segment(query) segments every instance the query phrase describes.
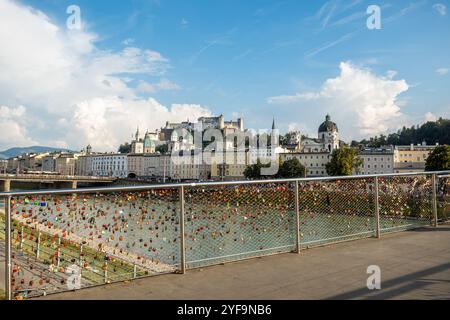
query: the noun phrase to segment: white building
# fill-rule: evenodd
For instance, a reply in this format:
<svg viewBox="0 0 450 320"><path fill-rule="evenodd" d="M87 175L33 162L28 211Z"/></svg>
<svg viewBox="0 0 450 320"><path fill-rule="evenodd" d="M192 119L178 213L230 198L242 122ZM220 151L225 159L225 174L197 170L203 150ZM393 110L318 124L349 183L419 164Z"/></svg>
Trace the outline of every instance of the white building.
<svg viewBox="0 0 450 320"><path fill-rule="evenodd" d="M45 156L42 160L42 171L47 172L54 172L55 170L55 165L56 161L55 161L58 156L57 154L51 154L47 156Z"/></svg>
<svg viewBox="0 0 450 320"><path fill-rule="evenodd" d="M179 153L179 155L172 153L170 161L170 175L171 179L176 180L206 180L210 179L211 175L211 165L204 161L202 152L194 151L189 152Z"/></svg>
<svg viewBox="0 0 450 320"><path fill-rule="evenodd" d="M331 157L329 152L291 152L285 153L280 154L280 158L281 162L282 162L296 158L305 168L307 177L315 177L328 176L326 169L326 164L330 161Z"/></svg>
<svg viewBox="0 0 450 320"><path fill-rule="evenodd" d="M126 178L128 175L128 167L127 154L113 153L107 153L105 154L97 154L93 156L92 163L92 170L94 176L106 176L122 178Z"/></svg>
<svg viewBox="0 0 450 320"><path fill-rule="evenodd" d="M366 175L371 174L385 174L394 172L394 152L393 148L367 148L360 151L358 155L362 158L363 162L359 170L356 174Z"/></svg>

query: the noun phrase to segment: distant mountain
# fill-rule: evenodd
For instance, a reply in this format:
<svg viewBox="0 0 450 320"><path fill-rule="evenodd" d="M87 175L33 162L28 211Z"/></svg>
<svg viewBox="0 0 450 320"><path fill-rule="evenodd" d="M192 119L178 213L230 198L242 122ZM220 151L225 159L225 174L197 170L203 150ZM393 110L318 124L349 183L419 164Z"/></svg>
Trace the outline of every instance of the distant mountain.
<svg viewBox="0 0 450 320"><path fill-rule="evenodd" d="M0 151L0 159L6 159L17 156L27 153L37 153L50 152L63 151L70 152L70 150L61 148L57 148L42 146L33 146L29 147L21 147L11 148L7 150L3 151Z"/></svg>

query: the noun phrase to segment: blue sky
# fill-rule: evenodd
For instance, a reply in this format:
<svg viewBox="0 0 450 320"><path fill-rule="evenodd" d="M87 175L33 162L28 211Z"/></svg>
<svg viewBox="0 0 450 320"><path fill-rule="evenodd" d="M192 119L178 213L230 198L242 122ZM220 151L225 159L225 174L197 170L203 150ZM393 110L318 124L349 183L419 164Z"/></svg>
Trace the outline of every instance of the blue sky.
<svg viewBox="0 0 450 320"><path fill-rule="evenodd" d="M96 35L88 43L96 48L79 56L90 55L89 62L93 63L92 52L115 55L130 47L156 52L163 57L159 62L164 65L159 72L131 72L115 68L110 74L121 79L133 92L132 100L151 98L169 109L175 104L199 106L212 114L224 114L226 118L244 117L246 128L268 128L274 116L281 131L295 128L312 136L328 111L337 123L345 140L358 139L375 134L392 132L400 126L416 124L441 116L450 116L450 50L448 1L338 1L300 1L296 0L276 1L218 1L186 1L164 0L142 1L59 1L47 0L13 2L23 9L27 6L44 13L47 21L63 30L67 19L66 8L72 4L80 6L84 33ZM12 113L22 104L28 114L61 122L61 128L54 128L59 137L51 136L45 128L37 129L29 128L21 134L32 136L19 138L15 144L49 143L76 148L94 138L93 133L86 133L81 140L61 134L65 123L72 124L71 119L61 117L57 110L48 107L51 96L36 106L36 99L23 99L19 96L11 97L0 91L0 103ZM371 3L380 6L382 29L370 31L366 26L366 9ZM156 122L135 121L139 125L155 129L164 119ZM85 100L102 98L103 92L88 92ZM370 88L372 97L352 96L365 88ZM113 140L118 141L128 138L122 130ZM135 129L134 121L127 121L127 132ZM72 106L85 97L81 94L73 99ZM11 144L0 140L0 149ZM195 118L196 112L187 111L186 115ZM345 68L350 72L348 78L342 74ZM107 149L114 147L110 145L98 147ZM118 90L116 95L121 96L124 91Z"/></svg>

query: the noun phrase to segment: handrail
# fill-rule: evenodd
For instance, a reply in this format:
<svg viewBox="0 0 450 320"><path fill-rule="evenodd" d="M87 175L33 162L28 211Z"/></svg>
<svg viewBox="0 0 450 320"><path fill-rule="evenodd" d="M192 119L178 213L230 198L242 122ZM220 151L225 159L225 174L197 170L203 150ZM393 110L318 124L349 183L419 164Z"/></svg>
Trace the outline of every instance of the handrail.
<svg viewBox="0 0 450 320"><path fill-rule="evenodd" d="M38 180L41 179L64 180L103 180L107 181L116 180L116 177L100 176L85 176L71 175L49 174L0 174L0 179L10 179L15 180L15 179L19 180L26 179L34 179Z"/></svg>
<svg viewBox="0 0 450 320"><path fill-rule="evenodd" d="M191 187L237 185L265 184L269 183L298 182L328 181L333 180L342 180L361 179L391 177L406 176L435 175L450 175L450 171L431 171L429 172L419 172L397 173L362 175L336 176L321 177L301 178L279 179L232 181L210 182L178 183L153 185L127 186L105 187L73 189L53 189L4 192L0 193L0 198L4 198L14 196L39 195L72 194L80 194L102 192L140 191L159 189L173 189L183 187Z"/></svg>

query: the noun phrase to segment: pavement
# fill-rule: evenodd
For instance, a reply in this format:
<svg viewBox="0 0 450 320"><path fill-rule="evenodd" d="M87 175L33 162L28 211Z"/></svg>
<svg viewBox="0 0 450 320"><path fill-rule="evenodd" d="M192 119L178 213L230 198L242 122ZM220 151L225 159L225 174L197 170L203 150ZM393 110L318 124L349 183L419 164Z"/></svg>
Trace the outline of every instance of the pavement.
<svg viewBox="0 0 450 320"><path fill-rule="evenodd" d="M396 299L450 299L450 225L443 225L436 228L432 227L386 235L380 239L370 238L304 250L299 254L293 253L281 254L187 271L185 275L177 274L168 274L130 281L57 294L48 295L37 299L59 300L64 299L134 299L185 299L189 300L226 299ZM379 266L381 273L381 290L368 290L367 285L368 274L367 268L373 265Z"/></svg>

